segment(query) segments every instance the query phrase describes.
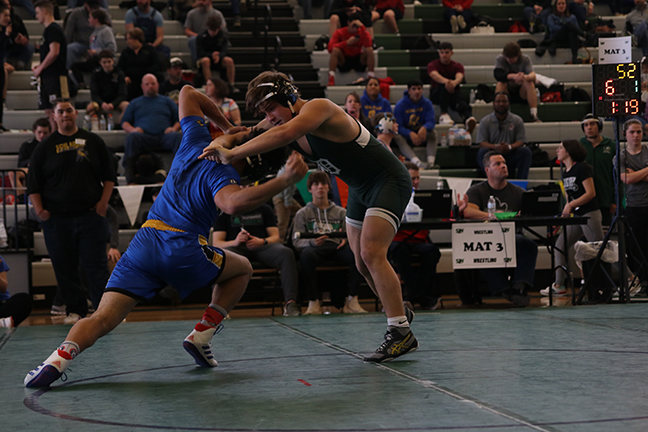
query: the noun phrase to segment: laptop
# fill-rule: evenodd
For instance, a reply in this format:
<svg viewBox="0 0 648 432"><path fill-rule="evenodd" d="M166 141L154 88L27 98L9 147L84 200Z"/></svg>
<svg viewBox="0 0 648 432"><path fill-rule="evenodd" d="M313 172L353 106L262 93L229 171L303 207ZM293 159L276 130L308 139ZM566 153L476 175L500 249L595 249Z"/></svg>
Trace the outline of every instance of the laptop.
<svg viewBox="0 0 648 432"><path fill-rule="evenodd" d="M522 196L521 211L521 216L552 217L561 214L563 209L561 195L561 191L557 190L542 190L538 191L530 191L524 192Z"/></svg>
<svg viewBox="0 0 648 432"><path fill-rule="evenodd" d="M451 189L415 190L414 201L423 211L423 218L428 219L446 219L451 217L453 201L453 191Z"/></svg>

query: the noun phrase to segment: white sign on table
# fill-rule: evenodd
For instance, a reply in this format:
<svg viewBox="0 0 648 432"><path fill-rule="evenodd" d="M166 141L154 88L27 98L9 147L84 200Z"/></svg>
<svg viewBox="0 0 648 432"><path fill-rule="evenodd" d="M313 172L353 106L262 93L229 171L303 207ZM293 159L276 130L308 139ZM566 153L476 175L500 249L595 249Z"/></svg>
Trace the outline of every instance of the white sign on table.
<svg viewBox="0 0 648 432"><path fill-rule="evenodd" d="M477 222L475 223L452 224L452 237L453 269L506 268L516 268L515 222Z"/></svg>

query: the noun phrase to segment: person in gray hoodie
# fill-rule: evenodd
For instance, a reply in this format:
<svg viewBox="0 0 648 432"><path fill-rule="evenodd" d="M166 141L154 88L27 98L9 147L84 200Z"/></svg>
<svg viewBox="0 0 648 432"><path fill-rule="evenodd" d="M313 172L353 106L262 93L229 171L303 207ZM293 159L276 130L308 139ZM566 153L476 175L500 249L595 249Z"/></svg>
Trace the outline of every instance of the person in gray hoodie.
<svg viewBox="0 0 648 432"><path fill-rule="evenodd" d="M342 313L367 313L359 304L357 293L362 278L355 265L354 255L345 238L331 237L329 233L346 233L345 223L346 213L345 209L328 200L328 194L331 189L331 182L328 174L322 171L315 171L308 177L307 184L308 189L314 199L296 213L293 225L293 245L300 255L300 268L309 301L308 309L303 315L322 314L319 296L316 269L317 265L324 260L329 260L349 266L348 283L348 291L342 309ZM322 234L315 238L296 238L295 233Z"/></svg>
<svg viewBox="0 0 648 432"><path fill-rule="evenodd" d="M103 9L96 9L90 12L89 23L95 29L90 37L90 49L85 53L86 60L73 63L71 67L77 84L83 83L83 73L88 73L92 72L100 66L100 58L99 54L104 50L108 50L115 54L117 49L117 45L112 27L111 28L108 15Z"/></svg>

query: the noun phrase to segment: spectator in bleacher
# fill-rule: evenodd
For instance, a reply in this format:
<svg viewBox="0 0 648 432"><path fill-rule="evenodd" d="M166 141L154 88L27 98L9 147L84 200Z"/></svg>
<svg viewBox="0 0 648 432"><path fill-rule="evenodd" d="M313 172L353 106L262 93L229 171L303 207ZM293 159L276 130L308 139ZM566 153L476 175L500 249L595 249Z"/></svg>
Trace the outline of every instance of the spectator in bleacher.
<svg viewBox="0 0 648 432"><path fill-rule="evenodd" d="M168 173L164 168L164 163L161 157L157 154L143 147L139 153L132 155L130 160L125 163L126 170L125 175L127 184L132 185L139 185L160 184L164 182Z"/></svg>
<svg viewBox="0 0 648 432"><path fill-rule="evenodd" d="M605 226L610 226L612 215L616 213L614 171L613 159L616 153L616 143L611 139L602 135L603 123L601 119L595 117L591 114L587 114L580 123L585 136L579 140L586 150L587 154L585 161L593 170L595 188L599 205L602 215L602 224Z"/></svg>
<svg viewBox="0 0 648 432"><path fill-rule="evenodd" d="M6 54L6 62L12 65L15 69L22 70L30 70L32 58L35 50L34 46L29 42L29 35L22 19L15 12L9 0L1 1L9 8L11 19L10 24L11 28L9 38L8 50Z"/></svg>
<svg viewBox="0 0 648 432"><path fill-rule="evenodd" d="M294 316L301 315L301 306L297 303L298 293L298 276L296 260L293 251L281 243L274 213L266 203L256 209L240 215L232 216L222 213L214 225L213 240L213 246L231 251L269 267L279 269L285 302L283 312L284 316Z"/></svg>
<svg viewBox="0 0 648 432"><path fill-rule="evenodd" d="M188 38L188 44L190 51L192 62L195 64L198 60L196 48L196 38L201 34L207 30L207 19L212 16L219 16L222 21L222 30L227 32L227 27L225 19L222 13L218 10L213 8L211 0L196 0L192 8L188 13L184 25L184 32Z"/></svg>
<svg viewBox="0 0 648 432"><path fill-rule="evenodd" d="M356 92L348 93L345 99L344 109L348 114L359 122L366 129L373 134L373 128L371 124L370 120L365 117L361 108L360 97Z"/></svg>
<svg viewBox="0 0 648 432"><path fill-rule="evenodd" d="M65 22L65 35L68 42L67 51L67 68L71 69L73 63L80 62L88 56L88 51L90 48L90 38L97 28L90 23L90 15L92 11L100 9L100 5L98 0L85 0L83 6L73 9ZM102 9L105 15L103 20L106 24L111 25L110 17L107 11ZM116 50L116 44L113 37L114 46L113 50ZM106 29L102 29L102 37L104 30Z"/></svg>
<svg viewBox="0 0 648 432"><path fill-rule="evenodd" d="M183 63L181 59L177 57L175 57L170 60L170 64L167 73L168 78L161 84L159 90L160 94L170 97L174 102L178 102L179 93L182 87L186 85L192 85L192 83L183 79Z"/></svg>
<svg viewBox="0 0 648 432"><path fill-rule="evenodd" d="M391 151L391 143L396 135L398 134L398 125L392 113L378 113L371 120L373 129L373 133L378 141Z"/></svg>
<svg viewBox="0 0 648 432"><path fill-rule="evenodd" d="M510 95L505 92L497 92L493 101L493 112L481 119L477 134L476 141L480 146L477 156L477 161L481 170L486 171L483 165L484 157L489 151L496 151L505 158L507 166L507 176L509 172L512 178L527 180L532 159L532 151L525 145L526 139L524 122L519 116L510 112Z"/></svg>
<svg viewBox="0 0 648 432"><path fill-rule="evenodd" d="M198 59L198 64L201 69L204 79L207 80L212 77L212 71L218 71L221 76L225 73L227 80L230 93L231 94L240 92L235 86L235 65L233 59L227 55L228 49L230 45L227 32L223 30L223 21L220 16L215 15L207 18L207 29L196 38L196 47Z"/></svg>
<svg viewBox="0 0 648 432"><path fill-rule="evenodd" d="M494 72L494 76L497 81L495 92L507 92L510 94L513 101L519 100L520 101L526 100L529 104L532 121L537 122L541 121L538 116L538 103L535 84L536 77L531 60L527 55L521 53L520 46L515 42L509 42L504 46L502 54L497 57Z"/></svg>
<svg viewBox="0 0 648 432"><path fill-rule="evenodd" d="M124 153L124 168L129 169L128 164L131 160L132 155L138 154L144 149L160 149L175 154L180 144L182 136L178 119L178 105L167 97L159 94L159 86L156 76L147 73L142 80L142 86L143 95L131 101L122 118L122 128L127 134Z"/></svg>
<svg viewBox="0 0 648 432"><path fill-rule="evenodd" d="M552 11L551 5L553 0L523 0L524 8L524 15L529 24L529 33L541 33L545 31L545 27L547 23L547 19Z"/></svg>
<svg viewBox="0 0 648 432"><path fill-rule="evenodd" d="M576 17L578 23L580 28L584 30L588 28L589 21L588 17L593 15L593 11L594 3L589 1L581 0L573 0L568 3L568 10L570 14Z"/></svg>
<svg viewBox="0 0 648 432"><path fill-rule="evenodd" d="M161 13L155 9L151 7L151 0L137 0L137 5L126 12L125 19L125 28L127 32L135 28L140 28L144 34L144 39L146 43L152 46L155 50L163 55L168 59L171 51L169 47L163 44L164 34L164 28L163 17Z"/></svg>
<svg viewBox="0 0 648 432"><path fill-rule="evenodd" d="M353 69L359 72L368 71L368 78L374 77L374 69L375 61L371 37L362 23L361 14L355 13L348 17L348 26L336 30L329 42L327 48L330 54L329 65L329 75L328 86L334 86L336 69L340 69L341 72L347 72Z"/></svg>
<svg viewBox="0 0 648 432"><path fill-rule="evenodd" d="M102 139L91 132L79 129L76 125L78 113L71 102L59 100L56 104L54 117L58 129L36 148L31 158L27 190L34 210L40 220L48 252L68 313L65 323L73 323L86 316L88 309L86 294L81 285L79 263L84 270L91 302L97 309L108 278L106 247L109 238L106 211L115 181L113 158Z"/></svg>
<svg viewBox="0 0 648 432"><path fill-rule="evenodd" d="M338 286L336 290L343 290L344 294L340 296L331 293L335 307L341 308L342 313L367 313L358 302L358 292L362 277L356 268L354 255L346 238L337 238L329 237L329 233L346 233L346 210L329 201L328 196L331 189L331 182L328 174L322 171L315 171L307 178L307 187L312 196L312 201L296 213L293 226L293 233L320 235L309 239L304 238L294 239L292 244L299 254L300 270L305 286L309 304L304 315L322 314L316 269L324 261L332 261L349 267L347 285L347 289ZM344 304L340 298L336 301L335 297L344 297Z"/></svg>
<svg viewBox="0 0 648 432"><path fill-rule="evenodd" d="M117 45L112 28L108 20L108 17L105 11L100 9L95 9L90 14L89 21L91 26L95 29L90 37L90 47L86 52L84 57L85 61L74 62L71 67L75 78L78 84L84 86L84 81L83 74L92 72L99 67L100 53L105 50L115 53L117 50Z"/></svg>
<svg viewBox="0 0 648 432"><path fill-rule="evenodd" d="M128 91L128 99L129 101L142 95L141 85L142 77L147 74L155 74L158 70L158 57L157 53L153 47L145 43L143 31L137 27L126 32L126 37L127 47L122 52L117 67L120 70L124 72Z"/></svg>
<svg viewBox="0 0 648 432"><path fill-rule="evenodd" d="M587 217L587 223L583 225L574 225L566 226L555 242L561 249L554 248L555 276L555 281L550 287L540 290L541 295L549 296L549 290L553 290L553 295L563 295L567 293L565 286L565 280L568 276L563 269L566 265L568 257L563 245L567 245L569 251L579 239L584 236L589 243L603 240L602 217L597 198L597 194L594 183L592 170L585 161L587 153L582 144L575 140L566 140L558 146L556 153L558 160L566 166L562 174L562 179L567 200L562 213L563 217L573 214ZM641 123L637 121L639 133L641 137ZM645 224L645 218L642 218L642 224Z"/></svg>
<svg viewBox="0 0 648 432"><path fill-rule="evenodd" d="M40 48L40 64L34 67L32 71L34 76L39 78L39 109L44 110L50 120L53 130L57 128L53 115L53 102L59 98L69 98L70 94L68 86L68 73L66 65L67 51L67 41L63 30L54 20L53 10L54 6L48 0L40 0L35 4L36 14L36 20L45 27Z"/></svg>
<svg viewBox="0 0 648 432"><path fill-rule="evenodd" d="M365 90L360 100L362 112L366 118L371 120L376 115L382 113L392 113L392 110L390 101L382 96L380 90L380 82L378 78L374 77L369 77L366 83Z"/></svg>
<svg viewBox="0 0 648 432"><path fill-rule="evenodd" d="M466 128L471 134L476 125L476 119L472 115L472 108L461 92L460 86L465 80L465 70L463 65L452 60L453 50L452 44L448 42L442 42L439 46L438 50L439 58L430 62L427 67L428 74L431 79L430 99L432 103L440 105L441 113L439 117L439 124L453 124L454 122L448 113L448 109L453 109L459 114L465 123Z"/></svg>
<svg viewBox="0 0 648 432"><path fill-rule="evenodd" d="M398 124L398 134L394 140L398 146L401 154L421 168L426 169L434 166L437 146L435 127L435 115L432 102L423 96L423 85L420 80L416 79L408 81L407 89L403 94L403 98L395 105L394 115ZM419 147L426 146L427 162L421 161L416 155L411 146Z"/></svg>
<svg viewBox="0 0 648 432"><path fill-rule="evenodd" d="M633 35L633 40L635 44L641 48L644 56L648 55L648 9L646 6L646 0L635 0L635 7L626 17L626 33Z"/></svg>
<svg viewBox="0 0 648 432"><path fill-rule="evenodd" d="M648 145L642 144L643 130L641 122L635 118L624 122L624 133L628 146L620 151L620 179L625 185L626 213L626 219L629 229L626 234L627 238L626 242L628 254L628 265L634 274L638 275L644 287L648 281L648 270L642 257L648 259Z"/></svg>
<svg viewBox="0 0 648 432"><path fill-rule="evenodd" d="M27 174L31 157L36 147L51 134L51 126L48 118L39 118L32 125L33 137L29 140L22 143L19 150L17 167L20 168ZM18 176L19 183L23 186L24 175L22 176Z"/></svg>
<svg viewBox="0 0 648 432"><path fill-rule="evenodd" d="M9 283L7 277L7 273L10 269L2 257L0 255L0 327L10 328L16 327L30 315L32 308L32 302L30 294L23 292L12 295L9 292Z"/></svg>
<svg viewBox="0 0 648 432"><path fill-rule="evenodd" d="M469 31L470 27L469 25L473 19L474 15L471 8L473 0L441 0L444 7L444 16L446 21L450 24L452 33L467 32Z"/></svg>
<svg viewBox="0 0 648 432"><path fill-rule="evenodd" d="M567 8L566 0L556 0L553 11L549 16L547 22L548 33L545 39L541 42L536 50L536 55L542 56L547 50L552 57L556 55L556 50L559 44L562 46L566 43L571 50L572 58L572 64L577 64L582 63L578 56L578 51L581 44L579 37L586 37L586 34L580 29L579 24L575 16L570 14Z"/></svg>
<svg viewBox="0 0 648 432"><path fill-rule="evenodd" d="M104 50L99 53L99 62L100 66L91 76L90 90L92 102L88 105L87 110L90 115L92 111L96 111L106 114L118 112L118 114L115 118L115 124L121 123L121 116L130 102L127 101L128 93L124 72L114 67L114 53L108 50ZM95 106L99 107L98 111Z"/></svg>
<svg viewBox="0 0 648 432"><path fill-rule="evenodd" d="M220 108L223 115L229 122L235 126L241 126L242 123L240 110L236 102L232 99L227 97L229 93L228 85L222 80L218 78L210 78L205 85L205 94ZM219 136L225 133L216 125L209 121L209 129L213 139L218 136Z"/></svg>
<svg viewBox="0 0 648 432"><path fill-rule="evenodd" d="M482 164L485 168L487 180L469 188L463 199L461 206L466 205L463 216L467 219L476 219L481 220L488 219L487 204L490 196L494 196L496 203L496 212L516 212L520 210L524 189L507 181L508 175L507 163L503 156L496 151L488 151L484 156ZM519 306L525 306L529 304L528 290L533 287L537 253L537 246L535 242L522 234L516 233L516 255L517 265L509 279L509 269L498 268L478 270L487 282L491 292L494 295L500 294L510 301Z"/></svg>
<svg viewBox="0 0 648 432"><path fill-rule="evenodd" d="M367 3L363 0L334 0L331 6L331 10L329 18L329 35L331 39L336 31L341 28L348 27L353 20L351 16L360 15L353 19L359 19L366 29L372 40L373 38L372 17L372 13Z"/></svg>
<svg viewBox="0 0 648 432"><path fill-rule="evenodd" d="M386 26L391 33L399 33L398 22L403 18L405 9L403 0L377 0L371 16L373 22L383 19ZM466 0L471 2L473 0Z"/></svg>
<svg viewBox="0 0 648 432"><path fill-rule="evenodd" d="M403 297L405 306L414 310L413 304L419 304L421 310L434 310L438 307L440 298L436 293L436 268L441 256L440 250L429 238L429 230L404 230L400 229L396 234L388 252L391 261L403 281ZM419 166L411 162L403 162L411 175L413 188L418 190L420 182ZM420 265L416 269L412 267L412 261L413 255L418 255L418 261Z"/></svg>

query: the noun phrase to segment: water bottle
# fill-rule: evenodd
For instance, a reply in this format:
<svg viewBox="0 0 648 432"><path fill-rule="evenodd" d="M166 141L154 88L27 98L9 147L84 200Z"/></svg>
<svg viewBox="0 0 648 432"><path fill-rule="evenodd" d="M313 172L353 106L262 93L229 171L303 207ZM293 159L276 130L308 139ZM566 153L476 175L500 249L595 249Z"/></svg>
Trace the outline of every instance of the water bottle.
<svg viewBox="0 0 648 432"><path fill-rule="evenodd" d="M114 129L114 121L113 116L112 114L108 114L107 125L107 130L109 131L113 131Z"/></svg>
<svg viewBox="0 0 648 432"><path fill-rule="evenodd" d="M476 100L476 93L477 93L476 89L472 89L470 92L470 104L474 104Z"/></svg>
<svg viewBox="0 0 648 432"><path fill-rule="evenodd" d="M449 133L449 138L448 140L449 146L454 146L455 138L455 134L453 133Z"/></svg>
<svg viewBox="0 0 648 432"><path fill-rule="evenodd" d="M98 118L96 114L93 114L91 118L91 130L93 131L97 131L99 128L99 123Z"/></svg>
<svg viewBox="0 0 648 432"><path fill-rule="evenodd" d="M91 131L92 126L90 117L89 115L85 115L84 118L84 129L88 131Z"/></svg>
<svg viewBox="0 0 648 432"><path fill-rule="evenodd" d="M444 189L444 181L440 179L439 179L436 184L436 188L437 190L441 190Z"/></svg>
<svg viewBox="0 0 648 432"><path fill-rule="evenodd" d="M539 102L541 101L541 97L540 92L538 88L536 88L536 94L538 103Z"/></svg>
<svg viewBox="0 0 648 432"><path fill-rule="evenodd" d="M104 115L100 115L99 120L99 130L104 131L106 130L106 119Z"/></svg>
<svg viewBox="0 0 648 432"><path fill-rule="evenodd" d="M494 196L491 195L488 200L487 207L487 208L489 219L495 219L495 216L496 204Z"/></svg>
<svg viewBox="0 0 648 432"><path fill-rule="evenodd" d="M440 144L442 146L447 146L447 139L445 134L442 134Z"/></svg>

